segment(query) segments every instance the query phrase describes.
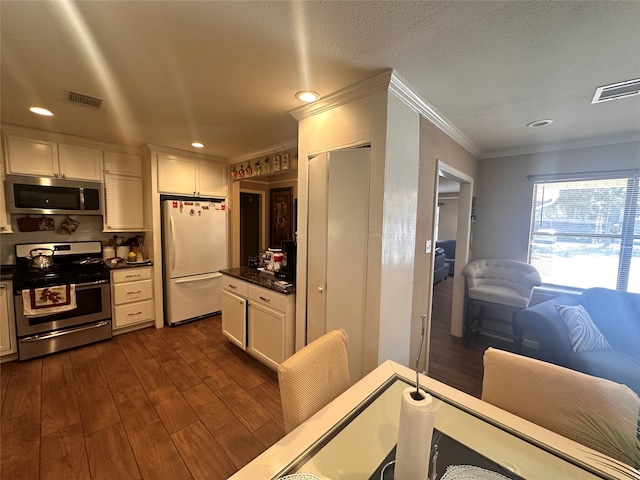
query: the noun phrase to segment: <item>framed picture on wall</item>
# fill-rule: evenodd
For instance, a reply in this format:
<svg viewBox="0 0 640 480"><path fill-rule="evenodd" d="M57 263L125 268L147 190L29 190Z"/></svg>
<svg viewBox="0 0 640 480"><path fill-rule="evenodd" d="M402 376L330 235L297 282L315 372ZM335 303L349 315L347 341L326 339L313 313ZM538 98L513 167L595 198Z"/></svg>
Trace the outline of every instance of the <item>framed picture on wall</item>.
<svg viewBox="0 0 640 480"><path fill-rule="evenodd" d="M283 241L293 240L293 187L288 187L284 188L270 189L270 207L271 211L270 234L270 242L269 246L272 248L281 248Z"/></svg>

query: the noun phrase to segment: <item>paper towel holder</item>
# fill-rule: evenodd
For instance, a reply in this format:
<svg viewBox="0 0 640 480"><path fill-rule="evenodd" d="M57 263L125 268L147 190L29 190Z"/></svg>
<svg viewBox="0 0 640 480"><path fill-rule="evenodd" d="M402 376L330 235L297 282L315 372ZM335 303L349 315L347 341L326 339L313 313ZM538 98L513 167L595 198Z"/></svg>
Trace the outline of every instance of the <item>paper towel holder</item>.
<svg viewBox="0 0 640 480"><path fill-rule="evenodd" d="M425 396L420 392L419 379L419 361L424 341L426 325L426 315L422 313L421 318L422 325L420 341L418 352L416 359L415 369L416 373L416 391L411 393L412 400L419 401L425 399Z"/></svg>

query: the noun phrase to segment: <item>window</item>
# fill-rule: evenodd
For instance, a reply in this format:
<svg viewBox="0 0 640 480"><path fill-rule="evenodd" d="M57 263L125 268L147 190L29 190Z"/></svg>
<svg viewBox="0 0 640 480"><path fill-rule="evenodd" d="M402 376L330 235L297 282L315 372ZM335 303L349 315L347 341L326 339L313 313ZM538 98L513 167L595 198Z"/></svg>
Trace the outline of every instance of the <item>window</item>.
<svg viewBox="0 0 640 480"><path fill-rule="evenodd" d="M529 243L529 263L538 269L545 284L581 288L602 287L640 293L640 173L626 173L617 177L612 174L610 178L592 178L573 180L536 181L534 186Z"/></svg>

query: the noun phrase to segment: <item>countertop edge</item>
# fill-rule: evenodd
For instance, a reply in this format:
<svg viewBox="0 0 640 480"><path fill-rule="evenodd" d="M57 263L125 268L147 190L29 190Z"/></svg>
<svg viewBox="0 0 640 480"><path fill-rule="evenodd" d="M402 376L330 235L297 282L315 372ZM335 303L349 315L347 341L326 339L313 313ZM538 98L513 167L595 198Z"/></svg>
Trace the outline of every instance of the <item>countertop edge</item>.
<svg viewBox="0 0 640 480"><path fill-rule="evenodd" d="M296 290L295 285L290 287L283 287L274 283L277 280L271 275L260 272L248 267L238 267L220 270L221 274L227 275L276 292L287 295L295 294Z"/></svg>

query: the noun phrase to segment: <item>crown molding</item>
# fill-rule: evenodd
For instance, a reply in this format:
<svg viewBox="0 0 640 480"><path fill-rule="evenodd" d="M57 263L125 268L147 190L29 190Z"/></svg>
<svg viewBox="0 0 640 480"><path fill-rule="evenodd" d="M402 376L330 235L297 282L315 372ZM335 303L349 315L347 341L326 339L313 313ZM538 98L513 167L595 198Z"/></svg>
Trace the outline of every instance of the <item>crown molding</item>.
<svg viewBox="0 0 640 480"><path fill-rule="evenodd" d="M298 145L297 139L292 139L290 140L273 145L254 151L233 157L229 158L229 164L232 164L249 160L259 157L267 156L278 152L293 149L297 149Z"/></svg>
<svg viewBox="0 0 640 480"><path fill-rule="evenodd" d="M414 92L396 72L392 71L389 87L389 90L402 100L412 109L427 119L470 153L478 158L481 152L476 145L449 121L427 102Z"/></svg>
<svg viewBox="0 0 640 480"><path fill-rule="evenodd" d="M477 157L480 153L478 147L450 122L413 91L399 75L394 70L390 69L370 78L352 85L320 99L313 103L299 107L288 112L299 121L381 91L388 90L416 112L426 118L473 155Z"/></svg>
<svg viewBox="0 0 640 480"><path fill-rule="evenodd" d="M580 139L569 141L526 146L500 150L484 152L477 158L484 159L517 156L543 153L584 148L588 148L625 143L640 142L640 133L636 132L628 132L626 133Z"/></svg>
<svg viewBox="0 0 640 480"><path fill-rule="evenodd" d="M386 71L333 93L314 102L289 111L290 114L299 121L306 118L319 114L337 107L354 101L378 92L384 91L387 89L393 70Z"/></svg>

